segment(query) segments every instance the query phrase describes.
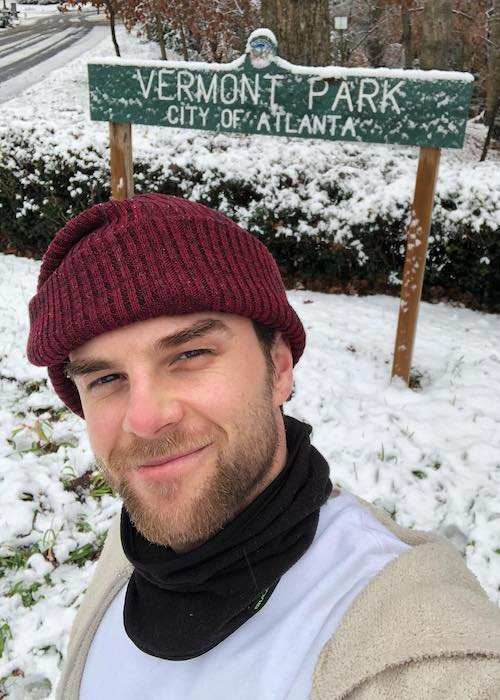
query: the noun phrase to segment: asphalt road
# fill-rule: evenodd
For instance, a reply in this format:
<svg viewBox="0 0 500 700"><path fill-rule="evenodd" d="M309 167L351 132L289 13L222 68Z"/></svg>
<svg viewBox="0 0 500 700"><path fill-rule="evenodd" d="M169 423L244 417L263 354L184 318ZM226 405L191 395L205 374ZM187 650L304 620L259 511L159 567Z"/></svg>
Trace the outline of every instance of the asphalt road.
<svg viewBox="0 0 500 700"><path fill-rule="evenodd" d="M86 11L79 13L72 11L68 13L50 14L21 21L19 25L0 30L0 102L6 101L34 82L35 76L44 77L59 65L63 65L78 55L78 43L88 38L92 31L96 36L96 42L103 36L104 28L109 25L103 14L99 15L94 11ZM60 62L56 57L63 52ZM22 74L26 74L27 80L23 81ZM75 49L68 53L67 49Z"/></svg>

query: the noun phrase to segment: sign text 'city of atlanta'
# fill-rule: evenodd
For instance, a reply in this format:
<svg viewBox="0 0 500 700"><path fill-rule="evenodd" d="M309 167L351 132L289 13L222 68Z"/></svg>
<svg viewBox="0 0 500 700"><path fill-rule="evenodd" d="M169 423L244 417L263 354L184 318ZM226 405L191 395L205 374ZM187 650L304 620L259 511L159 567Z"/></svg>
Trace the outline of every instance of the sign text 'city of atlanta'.
<svg viewBox="0 0 500 700"><path fill-rule="evenodd" d="M174 61L134 61L116 58L89 62L90 113L92 120L154 125L212 131L349 141L457 148L463 145L473 78L469 73L417 70L346 68L331 66L319 68L295 66L276 55L276 40L269 30L262 29L254 31L248 40L246 53L231 63L223 64Z"/></svg>

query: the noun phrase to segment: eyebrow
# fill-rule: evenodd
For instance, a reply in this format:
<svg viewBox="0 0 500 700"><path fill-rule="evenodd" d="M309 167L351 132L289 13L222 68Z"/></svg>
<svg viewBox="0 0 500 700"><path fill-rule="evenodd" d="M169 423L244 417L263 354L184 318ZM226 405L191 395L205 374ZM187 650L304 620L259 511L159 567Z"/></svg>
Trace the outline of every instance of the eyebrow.
<svg viewBox="0 0 500 700"><path fill-rule="evenodd" d="M199 338L218 330L228 337L233 337L233 333L227 325L222 321L218 319L202 319L189 326L164 337L158 339L152 344L147 352L152 356L159 354L167 350L184 344L196 338ZM63 370L67 378L73 380L76 376L87 375L99 371L113 369L117 366L116 362L104 359L94 357L90 357L79 360L64 362Z"/></svg>

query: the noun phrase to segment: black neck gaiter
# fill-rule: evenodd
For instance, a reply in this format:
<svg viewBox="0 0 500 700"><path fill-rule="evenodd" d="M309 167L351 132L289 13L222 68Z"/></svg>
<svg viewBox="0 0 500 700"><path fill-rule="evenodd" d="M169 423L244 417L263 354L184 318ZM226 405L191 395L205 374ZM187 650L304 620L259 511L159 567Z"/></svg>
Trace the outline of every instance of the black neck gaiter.
<svg viewBox="0 0 500 700"><path fill-rule="evenodd" d="M319 511L332 491L328 463L310 442L311 425L284 415L288 456L284 469L258 497L211 539L189 552L178 554L169 547L150 543L135 529L124 506L121 512L121 540L125 555L135 568L126 591L124 610L124 627L129 638L140 650L155 657L172 660L185 660L199 656L216 646L261 609L275 589L282 575L294 565L306 551L314 539L319 519Z"/></svg>

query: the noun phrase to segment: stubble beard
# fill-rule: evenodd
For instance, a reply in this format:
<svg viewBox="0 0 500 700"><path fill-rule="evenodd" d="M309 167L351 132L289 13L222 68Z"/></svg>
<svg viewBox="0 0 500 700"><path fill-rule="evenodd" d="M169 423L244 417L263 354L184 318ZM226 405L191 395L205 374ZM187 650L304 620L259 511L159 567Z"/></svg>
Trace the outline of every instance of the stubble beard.
<svg viewBox="0 0 500 700"><path fill-rule="evenodd" d="M111 487L119 494L135 528L150 542L169 547L178 553L189 551L207 541L238 515L266 486L278 447L278 432L272 402L272 375L268 371L262 395L251 405L241 412L237 422L232 424L233 443L224 447L219 447L214 465L201 484L197 486L196 492L180 498L176 497L182 489L182 477L164 483L144 482L143 487L154 495L155 502L152 508L126 477L109 468L102 459L96 457L97 465ZM184 445L175 443L181 450Z"/></svg>

